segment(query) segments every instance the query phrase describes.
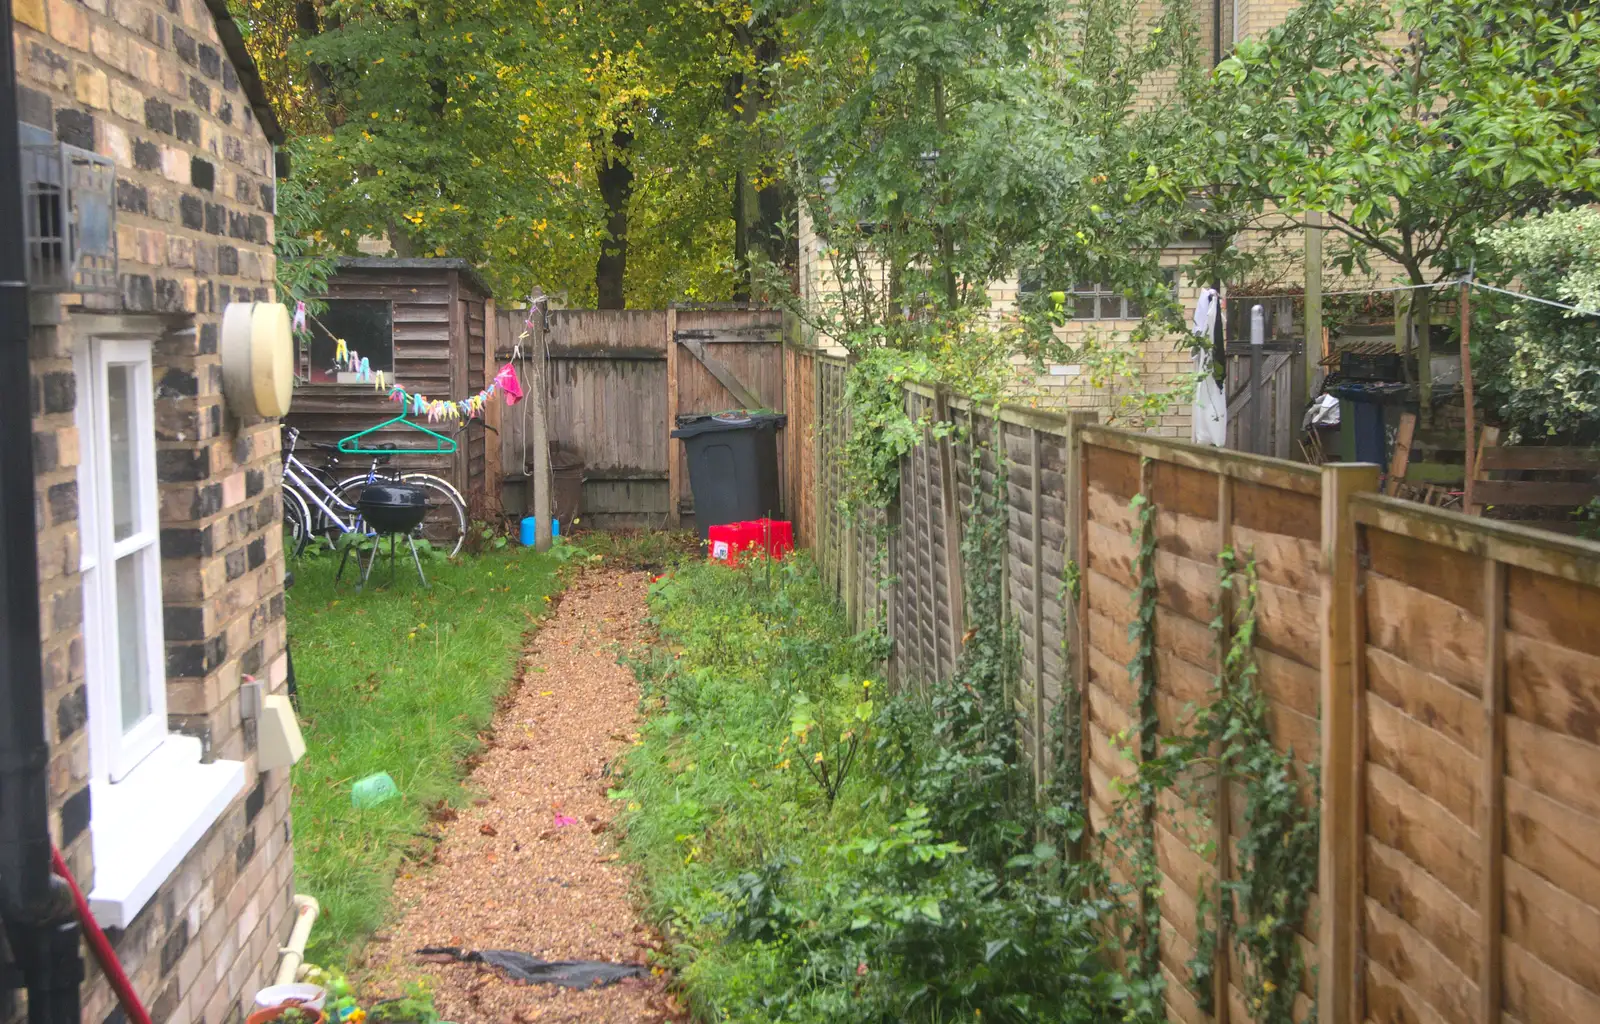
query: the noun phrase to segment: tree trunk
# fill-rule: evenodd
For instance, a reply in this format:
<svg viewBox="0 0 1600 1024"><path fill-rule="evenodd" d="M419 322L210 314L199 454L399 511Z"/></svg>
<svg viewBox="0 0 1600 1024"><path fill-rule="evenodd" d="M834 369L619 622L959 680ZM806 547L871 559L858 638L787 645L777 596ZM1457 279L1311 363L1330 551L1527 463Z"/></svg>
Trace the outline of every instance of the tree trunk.
<svg viewBox="0 0 1600 1024"><path fill-rule="evenodd" d="M597 305L599 309L625 309L624 285L626 266L628 223L628 209L633 187L634 174L627 159L627 151L632 141L631 132L619 128L613 132L610 146L598 168L598 183L607 212L606 229L596 267Z"/></svg>

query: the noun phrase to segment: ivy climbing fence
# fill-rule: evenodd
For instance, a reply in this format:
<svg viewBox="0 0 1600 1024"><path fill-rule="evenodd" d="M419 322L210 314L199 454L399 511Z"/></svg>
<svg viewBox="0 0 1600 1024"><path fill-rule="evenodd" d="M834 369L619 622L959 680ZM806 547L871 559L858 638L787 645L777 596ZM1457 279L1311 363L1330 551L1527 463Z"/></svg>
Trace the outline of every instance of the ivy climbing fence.
<svg viewBox="0 0 1600 1024"><path fill-rule="evenodd" d="M1082 855L1099 859L1135 911L1126 969L1160 976L1169 1020L1375 1022L1565 1022L1600 1018L1600 545L1379 496L1377 467L1302 465L1099 427L1089 417L1015 408L976 413L959 397L908 386L907 411L967 428L942 438L930 431L901 464L898 504L852 521L839 510L848 423L843 362L791 349L787 356L790 428L798 455L787 467L797 529L858 626L881 624L893 641L891 677L908 687L952 672L973 612L964 606L959 538L969 522L974 471L982 488L1004 471L1009 544L1005 607L1021 641L1021 673L1013 694L1024 747L1039 781L1073 779L1089 828Z"/></svg>

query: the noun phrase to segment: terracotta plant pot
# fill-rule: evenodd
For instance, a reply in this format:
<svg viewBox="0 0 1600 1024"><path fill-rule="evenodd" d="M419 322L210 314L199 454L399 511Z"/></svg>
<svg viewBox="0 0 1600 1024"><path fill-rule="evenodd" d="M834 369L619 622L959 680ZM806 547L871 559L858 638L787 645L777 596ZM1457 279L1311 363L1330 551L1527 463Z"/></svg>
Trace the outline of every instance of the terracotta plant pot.
<svg viewBox="0 0 1600 1024"><path fill-rule="evenodd" d="M279 1020L285 1012L291 1009L300 1010L305 1016L301 1018L300 1024L324 1024L325 1018L322 1011L307 1008L297 1003L288 1003L279 1006L258 1010L250 1014L246 1019L246 1024L273 1024Z"/></svg>

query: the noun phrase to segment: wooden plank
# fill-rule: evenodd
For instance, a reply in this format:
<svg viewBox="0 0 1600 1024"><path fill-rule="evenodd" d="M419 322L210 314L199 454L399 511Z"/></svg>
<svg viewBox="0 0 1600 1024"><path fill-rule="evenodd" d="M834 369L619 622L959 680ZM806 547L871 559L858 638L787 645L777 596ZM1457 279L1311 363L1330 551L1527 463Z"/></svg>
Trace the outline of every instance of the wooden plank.
<svg viewBox="0 0 1600 1024"><path fill-rule="evenodd" d="M1502 945L1504 886L1503 860L1506 711L1505 682L1505 639L1506 567L1492 559L1484 564L1483 601L1485 627L1485 650L1483 683L1484 737L1480 789L1481 809L1478 816L1483 878L1480 907L1482 964L1479 976L1480 1020L1487 1024L1499 1024L1502 1016Z"/></svg>
<svg viewBox="0 0 1600 1024"><path fill-rule="evenodd" d="M1600 907L1600 820L1579 812L1512 779L1505 783L1507 854L1575 897L1593 906Z"/></svg>
<svg viewBox="0 0 1600 1024"><path fill-rule="evenodd" d="M677 358L677 346L672 342L676 332L677 308L670 305L665 316L666 385L667 405L666 426L667 434L668 507L667 512L669 526L676 528L681 527L681 499L683 482L680 477L682 456L682 442L671 437L671 431L675 428L679 405L679 382Z"/></svg>
<svg viewBox="0 0 1600 1024"><path fill-rule="evenodd" d="M1484 447L1482 454L1484 470L1505 470L1536 471L1540 470L1594 472L1600 471L1600 448L1588 447L1557 447L1513 446L1505 447L1495 446Z"/></svg>
<svg viewBox="0 0 1600 1024"><path fill-rule="evenodd" d="M1084 428L1086 439L1090 444L1232 477L1236 479L1316 497L1319 493L1320 483L1315 468L1268 457L1198 445L1166 438L1157 439L1147 434L1087 424Z"/></svg>
<svg viewBox="0 0 1600 1024"><path fill-rule="evenodd" d="M1364 648L1368 691L1417 721L1451 739L1471 755L1478 755L1482 749L1479 702L1474 696L1437 675L1420 670L1381 648L1369 645Z"/></svg>
<svg viewBox="0 0 1600 1024"><path fill-rule="evenodd" d="M1487 450L1498 445L1500 429L1491 426L1484 428L1479 437L1477 450L1471 462L1476 468L1474 477L1467 481L1467 486L1463 501L1465 511L1471 516L1481 516L1484 509L1483 501L1476 492L1480 482L1487 480L1483 468Z"/></svg>
<svg viewBox="0 0 1600 1024"><path fill-rule="evenodd" d="M1359 523L1378 526L1389 532L1437 544L1595 588L1600 590L1600 543L1562 536L1509 522L1467 517L1460 514L1380 495L1363 495L1354 500L1353 511Z"/></svg>
<svg viewBox="0 0 1600 1024"><path fill-rule="evenodd" d="M1508 505L1515 506L1556 506L1577 507L1600 495L1600 484L1589 482L1499 481L1479 481L1474 484L1474 501L1484 506Z"/></svg>
<svg viewBox="0 0 1600 1024"><path fill-rule="evenodd" d="M1532 724L1514 715L1506 718L1506 775L1531 789L1571 807L1582 814L1600 819L1600 746Z"/></svg>
<svg viewBox="0 0 1600 1024"><path fill-rule="evenodd" d="M1365 844L1364 870L1367 896L1405 921L1442 954L1466 977L1478 977L1481 968L1479 915L1477 911L1463 901L1420 866L1403 854L1380 842L1370 839Z"/></svg>
<svg viewBox="0 0 1600 1024"><path fill-rule="evenodd" d="M708 352L704 342L690 339L676 342L696 358L743 408L752 410L767 407L762 398L750 390L738 379L724 362Z"/></svg>
<svg viewBox="0 0 1600 1024"><path fill-rule="evenodd" d="M1375 566L1366 579L1366 607L1372 644L1423 670L1434 674L1478 697L1483 673L1482 621L1477 614L1447 600L1379 574Z"/></svg>
<svg viewBox="0 0 1600 1024"><path fill-rule="evenodd" d="M1365 921L1370 961L1383 965L1447 1021L1460 1022L1471 1020L1477 994L1473 980L1453 964L1403 920L1375 901L1368 898L1365 902Z"/></svg>
<svg viewBox="0 0 1600 1024"><path fill-rule="evenodd" d="M1369 761L1391 771L1421 793L1437 802L1468 826L1477 827L1480 795L1474 757L1469 751L1402 712L1370 691L1366 698L1366 730Z"/></svg>
<svg viewBox="0 0 1600 1024"><path fill-rule="evenodd" d="M1595 957L1595 950L1600 949L1600 911L1567 893L1513 860L1508 859L1504 865L1506 887L1505 902L1505 937L1508 944L1515 943L1592 993L1600 993L1600 957Z"/></svg>
<svg viewBox="0 0 1600 1024"><path fill-rule="evenodd" d="M1401 481L1406 477L1417 420L1416 413L1407 412L1402 415L1397 432L1390 464L1383 493L1394 496L1398 491Z"/></svg>
<svg viewBox="0 0 1600 1024"><path fill-rule="evenodd" d="M1377 467L1358 465L1323 466L1320 477L1323 578L1320 597L1321 733L1321 810L1318 888L1323 906L1318 938L1322 961L1319 977L1319 1005L1330 1024L1357 1024L1362 1014L1357 990L1363 896L1361 807L1365 758L1360 746L1364 708L1363 660L1357 656L1364 643L1359 590L1358 535L1349 507L1353 494L1377 489Z"/></svg>
<svg viewBox="0 0 1600 1024"><path fill-rule="evenodd" d="M1512 941L1505 944L1505 997L1508 1011L1529 1024L1572 1024L1600 1021L1600 997L1593 991L1580 986Z"/></svg>
<svg viewBox="0 0 1600 1024"><path fill-rule="evenodd" d="M1079 713L1084 739L1080 753L1080 775L1086 788L1084 796L1086 807L1089 799L1088 750L1088 653L1091 643L1091 600L1088 575L1089 472L1087 445L1083 429L1075 429L1068 437L1069 505L1067 512L1071 524L1070 535L1073 539L1073 555L1079 567L1079 592L1074 603L1071 670L1073 695L1079 702ZM1081 859L1084 850L1090 849L1094 822L1085 821L1084 834L1073 853Z"/></svg>

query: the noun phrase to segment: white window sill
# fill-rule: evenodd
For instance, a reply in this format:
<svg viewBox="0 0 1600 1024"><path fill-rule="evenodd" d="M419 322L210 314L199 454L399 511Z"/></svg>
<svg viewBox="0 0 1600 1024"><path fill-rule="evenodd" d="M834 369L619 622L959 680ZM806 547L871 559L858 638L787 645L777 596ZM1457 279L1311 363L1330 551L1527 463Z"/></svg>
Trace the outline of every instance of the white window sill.
<svg viewBox="0 0 1600 1024"><path fill-rule="evenodd" d="M90 831L94 865L94 889L87 895L93 915L102 927L126 928L245 786L245 765L235 760L200 764L201 744L198 738L170 734L156 749L119 783L92 782Z"/></svg>

